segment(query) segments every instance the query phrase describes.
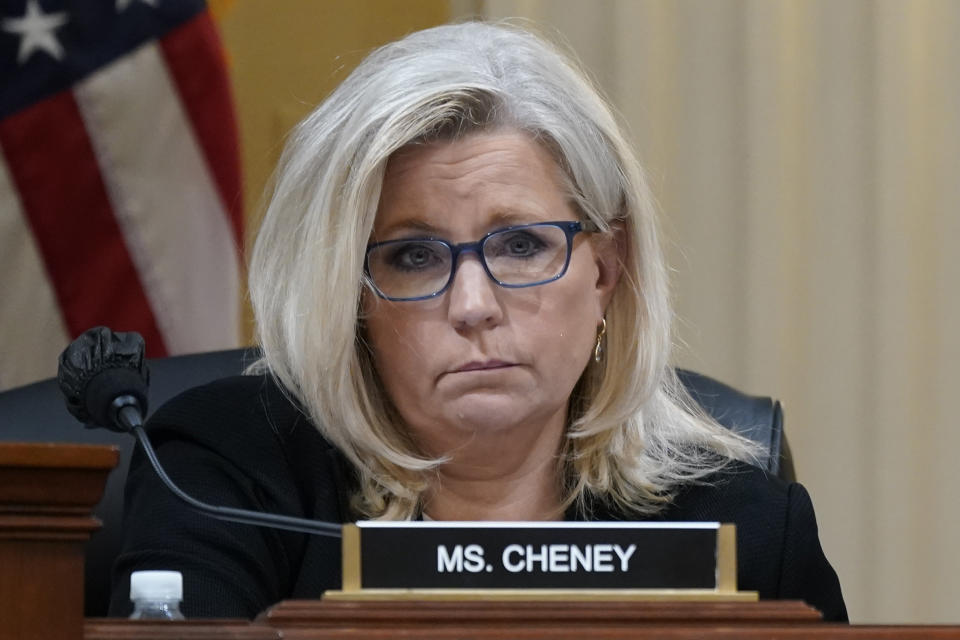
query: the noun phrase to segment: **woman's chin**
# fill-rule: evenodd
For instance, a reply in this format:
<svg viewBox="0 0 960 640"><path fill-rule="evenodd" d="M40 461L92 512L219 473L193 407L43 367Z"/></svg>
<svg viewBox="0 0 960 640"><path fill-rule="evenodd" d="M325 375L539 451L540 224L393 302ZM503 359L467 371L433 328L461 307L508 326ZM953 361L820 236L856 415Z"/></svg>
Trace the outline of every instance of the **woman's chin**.
<svg viewBox="0 0 960 640"><path fill-rule="evenodd" d="M445 408L444 413L448 423L456 429L467 431L478 436L487 433L507 432L519 428L527 428L542 429L546 420L555 412L542 406L529 397L518 397L509 393L475 392L460 396Z"/></svg>

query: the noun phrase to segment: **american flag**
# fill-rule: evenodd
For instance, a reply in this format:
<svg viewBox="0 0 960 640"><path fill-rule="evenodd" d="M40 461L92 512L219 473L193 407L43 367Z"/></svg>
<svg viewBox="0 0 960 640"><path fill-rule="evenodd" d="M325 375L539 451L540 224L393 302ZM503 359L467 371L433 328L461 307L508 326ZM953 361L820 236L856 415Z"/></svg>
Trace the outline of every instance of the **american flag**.
<svg viewBox="0 0 960 640"><path fill-rule="evenodd" d="M53 375L60 350L76 335L97 324L143 333L150 357L237 346L240 338L239 263L243 232L238 140L223 52L214 23L204 3L194 0L0 0L0 347L0 390Z"/></svg>

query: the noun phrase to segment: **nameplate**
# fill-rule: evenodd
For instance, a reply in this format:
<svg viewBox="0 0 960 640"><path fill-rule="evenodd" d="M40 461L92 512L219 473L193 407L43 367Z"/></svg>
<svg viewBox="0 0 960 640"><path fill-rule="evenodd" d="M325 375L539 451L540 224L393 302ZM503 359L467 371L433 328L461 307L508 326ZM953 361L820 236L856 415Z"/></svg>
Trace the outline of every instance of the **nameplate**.
<svg viewBox="0 0 960 640"><path fill-rule="evenodd" d="M531 523L513 522L397 522L363 521L343 528L343 591L412 589L417 590L519 590L529 589L594 590L681 590L736 591L735 527L716 523L644 523L598 522Z"/></svg>

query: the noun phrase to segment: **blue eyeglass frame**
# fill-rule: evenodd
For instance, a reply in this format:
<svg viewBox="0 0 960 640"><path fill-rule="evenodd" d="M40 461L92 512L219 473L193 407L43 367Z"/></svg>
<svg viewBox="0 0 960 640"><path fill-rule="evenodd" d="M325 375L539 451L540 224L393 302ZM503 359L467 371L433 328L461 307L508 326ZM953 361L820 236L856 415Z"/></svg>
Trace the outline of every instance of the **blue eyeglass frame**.
<svg viewBox="0 0 960 640"><path fill-rule="evenodd" d="M364 271L373 289L378 296L386 300L399 302L427 300L442 295L450 286L454 280L459 263L459 255L466 253L475 253L488 277L499 286L506 288L525 288L542 285L559 279L567 272L572 253L573 237L580 232L590 233L600 231L599 227L591 221L548 221L503 227L486 233L479 241L454 244L440 238L429 237L396 239L367 245L364 263ZM559 228L565 233L567 245L566 255L563 267L557 275L547 279L527 284L507 284L500 281L491 273L483 253L483 246L491 236L504 232L541 226L551 226ZM451 269L447 282L437 291L428 295L413 297L391 297L381 291L370 274L369 265L369 253L379 247L399 243L425 241L437 242L446 246L451 252Z"/></svg>

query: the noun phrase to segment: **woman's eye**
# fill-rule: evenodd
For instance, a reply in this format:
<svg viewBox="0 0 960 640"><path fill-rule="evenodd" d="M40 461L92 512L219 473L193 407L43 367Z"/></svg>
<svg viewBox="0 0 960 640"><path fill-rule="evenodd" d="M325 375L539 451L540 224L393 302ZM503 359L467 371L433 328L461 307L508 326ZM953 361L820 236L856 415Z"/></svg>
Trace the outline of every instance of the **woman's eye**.
<svg viewBox="0 0 960 640"><path fill-rule="evenodd" d="M537 237L531 233L525 232L512 232L497 240L495 247L495 254L499 257L529 257L534 255L544 248L544 243Z"/></svg>
<svg viewBox="0 0 960 640"><path fill-rule="evenodd" d="M394 268L402 270L421 270L430 268L443 262L443 260L435 248L429 245L420 243L411 243L399 245L395 247L389 262Z"/></svg>

